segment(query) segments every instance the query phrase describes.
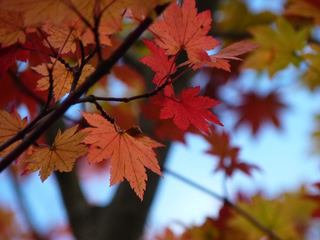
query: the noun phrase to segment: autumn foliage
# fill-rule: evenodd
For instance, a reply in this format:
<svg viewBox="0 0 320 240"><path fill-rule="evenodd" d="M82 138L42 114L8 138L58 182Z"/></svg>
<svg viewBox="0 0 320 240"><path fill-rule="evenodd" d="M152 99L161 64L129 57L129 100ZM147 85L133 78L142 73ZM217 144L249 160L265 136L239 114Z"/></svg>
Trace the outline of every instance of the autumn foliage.
<svg viewBox="0 0 320 240"><path fill-rule="evenodd" d="M271 77L290 65L298 67L304 64L308 66L302 75L303 83L310 90L319 89L320 45L313 37L311 29L320 23L320 2L313 0L292 0L288 2L282 15L251 13L240 0L227 1L219 7L224 20L214 23L211 10L199 11L195 0L185 0L181 2L166 0L0 0L0 127L0 171L14 167L15 175L26 175L38 171L42 182L55 172L72 172L84 161L93 166L105 163L110 174L110 186L126 181L142 202L148 185L148 170L161 177L163 165L157 156L158 149L166 148L170 141L184 142L185 134L189 132L202 136L210 146L206 153L217 160L216 170L231 178L237 171L250 177L256 171L261 171L260 167L240 158L240 147L232 144L232 134L223 129L224 124L219 117L220 110L231 111L237 117L233 129L248 126L253 136L257 135L265 124L269 123L280 129L282 125L280 113L288 107L277 90L262 94L255 91L239 92L239 102L231 102L221 94L223 87L236 82L237 76L245 69L250 68L256 71L266 71ZM201 226L191 227L179 236L169 229L158 236L158 240L221 239L302 239L311 223L310 219L319 217L319 198L317 194L309 194L303 188L298 194L284 194L276 199L267 199L261 193L247 199L239 194L234 203L221 196L223 205L217 218L210 218ZM13 218L10 211L0 210L0 233L9 239ZM197 78L198 73L209 81L205 84L188 84L189 79ZM239 41L222 41L223 32L228 32L238 37ZM120 97L112 85L115 79L125 86ZM273 226L272 214L276 214L278 208L283 210L282 216ZM236 9L242 9L244 16L237 19ZM65 113L73 107L78 107L70 114ZM271 210L264 216L263 208ZM305 212L298 212L297 208L304 208ZM222 35L215 37L215 31Z"/></svg>

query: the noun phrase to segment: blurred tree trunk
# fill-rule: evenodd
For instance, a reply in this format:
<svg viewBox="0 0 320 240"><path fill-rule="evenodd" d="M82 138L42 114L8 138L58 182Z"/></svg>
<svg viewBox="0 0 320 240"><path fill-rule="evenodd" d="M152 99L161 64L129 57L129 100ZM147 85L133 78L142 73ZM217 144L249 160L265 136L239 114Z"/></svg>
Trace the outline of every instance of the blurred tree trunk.
<svg viewBox="0 0 320 240"><path fill-rule="evenodd" d="M80 185L75 172L67 174L63 173L56 174L59 186L66 209L70 225L77 240L136 240L140 239L143 233L145 224L156 194L161 177L149 172L147 187L143 201L140 200L126 182L120 184L111 203L103 207L99 207L89 206L85 199L81 190ZM216 9L219 0L213 1L198 1L198 6L201 11L207 9L211 10ZM133 57L125 57L125 61L142 72L146 79L151 79L150 72L145 72ZM166 142L166 147L158 151L158 157L162 170L166 160L170 144ZM146 120L140 125L145 134L152 137L152 127ZM178 81L181 82L188 82L186 81Z"/></svg>

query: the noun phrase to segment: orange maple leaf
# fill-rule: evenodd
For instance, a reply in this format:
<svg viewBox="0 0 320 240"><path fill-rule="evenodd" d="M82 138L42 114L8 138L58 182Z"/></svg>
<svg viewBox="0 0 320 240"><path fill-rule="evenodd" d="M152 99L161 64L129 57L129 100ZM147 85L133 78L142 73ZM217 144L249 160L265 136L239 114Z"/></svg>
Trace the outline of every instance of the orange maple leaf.
<svg viewBox="0 0 320 240"><path fill-rule="evenodd" d="M14 113L11 114L5 111L1 110L0 110L0 144L4 143L6 141L17 134L20 131L25 127L27 123L27 119L21 119L19 115L20 114ZM18 142L16 142L7 148L3 151L0 152L0 156L4 156L14 148Z"/></svg>
<svg viewBox="0 0 320 240"><path fill-rule="evenodd" d="M161 48L165 49L168 55L175 55L182 49L187 51L189 62L195 66L193 67L200 67L205 62L211 61L206 51L215 48L219 42L207 34L211 27L212 20L210 11L205 11L198 14L196 7L195 0L185 0L180 8L176 2L169 6L167 10L163 13L163 18L153 24L150 29L152 33L156 35L156 42Z"/></svg>
<svg viewBox="0 0 320 240"><path fill-rule="evenodd" d="M239 56L249 52L257 48L258 46L257 44L250 40L241 40L243 41L236 42L222 49L217 53L213 55L210 55L211 62L206 63L212 67L225 70L230 72L230 65L229 61L232 60L236 60L240 61L243 60L237 56Z"/></svg>
<svg viewBox="0 0 320 240"><path fill-rule="evenodd" d="M86 134L82 131L76 132L78 125L68 129L63 133L59 130L52 145L53 146L36 147L33 149L33 153L29 156L22 160L26 164L25 171L27 172L40 170L39 174L42 181L45 181L50 175L54 171L66 172L70 172L73 168L74 164L78 158L86 154L87 152L87 148L82 142Z"/></svg>
<svg viewBox="0 0 320 240"><path fill-rule="evenodd" d="M92 127L84 129L87 134L83 142L90 145L88 156L88 161L91 163L97 163L106 160L111 160L111 178L110 183L111 185L122 182L126 178L130 185L139 197L142 199L146 186L147 175L145 169L148 168L152 171L160 175L162 174L153 148L161 147L163 145L142 134L140 129L136 127L125 130L120 130L115 126L98 114L83 113L83 116Z"/></svg>
<svg viewBox="0 0 320 240"><path fill-rule="evenodd" d="M6 47L13 44L17 42L21 43L25 43L26 38L24 30L24 26L23 15L20 13L8 11L4 11L0 8L0 43L2 47Z"/></svg>
<svg viewBox="0 0 320 240"><path fill-rule="evenodd" d="M69 23L62 24L56 25L49 22L45 23L42 28L48 35L47 40L53 48L59 49L59 53L64 54L64 53L75 52L77 48L77 45L81 40L84 46L86 46L89 44L95 44L94 33L79 20L76 21L73 21ZM100 23L99 28L100 44L110 46L112 45L109 36L115 32L119 30L110 28L106 23ZM46 40L44 43L47 45Z"/></svg>
<svg viewBox="0 0 320 240"><path fill-rule="evenodd" d="M72 84L74 77L73 72L69 70L60 62L52 58L51 61L54 63L46 64L42 64L31 68L44 77L38 80L37 85L37 90L41 91L45 91L49 89L50 84L49 77L48 68L52 68L53 88L54 96L56 100L59 100L68 93L70 92ZM82 83L86 78L88 76L95 70L90 64L86 64L83 69L80 77L78 83L78 85Z"/></svg>

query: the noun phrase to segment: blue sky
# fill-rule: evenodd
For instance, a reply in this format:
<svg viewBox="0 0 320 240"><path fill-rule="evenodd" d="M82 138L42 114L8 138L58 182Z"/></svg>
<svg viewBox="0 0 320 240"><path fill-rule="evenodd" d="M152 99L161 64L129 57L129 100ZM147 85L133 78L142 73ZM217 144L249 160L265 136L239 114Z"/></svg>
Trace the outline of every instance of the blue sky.
<svg viewBox="0 0 320 240"><path fill-rule="evenodd" d="M319 111L320 93L311 94L301 87L297 79L298 71L292 68L288 70L280 73L271 81L266 74L258 75L252 71L244 72L241 81L241 88L246 89L258 89L264 91L277 88L282 93L284 100L291 108L283 113L283 129L279 131L270 126L265 127L258 136L253 138L246 129L241 129L232 134L233 143L241 147L241 155L242 159L259 165L263 171L255 173L251 179L240 174L236 174L227 184L230 197L241 188L246 192L254 192L261 189L269 195L275 195L283 191L295 190L303 183L311 183L319 180L319 168L320 164L319 157L311 154L312 146L310 135L315 126L313 115ZM216 214L221 203L207 196L195 189L178 181L170 176L164 175L147 226L150 232L159 231L166 226L174 226L177 231L183 226L202 222L206 216L212 216ZM224 194L223 177L219 174L213 174L215 159L202 153L209 147L201 137L189 134L185 145L176 142L170 152L167 167L183 175L220 194ZM27 202L34 213L33 217L35 224L45 231L51 226L65 221L65 213L54 178L50 177L45 183L41 183L39 177L35 175L25 181L22 188ZM109 200L116 187L109 187L108 175L103 178L99 177L83 185L91 202L105 202ZM16 209L16 198L11 185L9 173L0 174L0 204ZM254 0L249 2L252 9L259 11L265 8L275 11L281 10L279 1ZM227 113L221 116L227 130L231 127L234 119ZM232 99L236 94L230 90L226 92Z"/></svg>

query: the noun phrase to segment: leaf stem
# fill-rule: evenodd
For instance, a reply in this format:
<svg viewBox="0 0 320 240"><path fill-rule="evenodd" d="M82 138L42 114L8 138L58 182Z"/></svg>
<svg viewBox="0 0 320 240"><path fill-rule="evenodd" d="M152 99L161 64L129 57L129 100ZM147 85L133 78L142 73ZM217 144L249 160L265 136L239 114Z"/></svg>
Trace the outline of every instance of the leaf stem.
<svg viewBox="0 0 320 240"><path fill-rule="evenodd" d="M170 76L166 76L167 79L163 84L156 88L152 91L146 93L133 96L129 97L122 97L124 98L118 97L101 97L93 95L90 95L86 97L80 99L73 104L75 104L89 102L93 102L92 98L93 99L95 99L97 101L101 101L118 102L122 102L127 103L136 100L146 98L148 98L156 95L168 85L179 79L180 77L188 71L191 69L187 68L182 71L175 77L172 80L168 81L170 78Z"/></svg>
<svg viewBox="0 0 320 240"><path fill-rule="evenodd" d="M0 172L7 168L14 160L34 142L53 124L68 110L70 106L76 103L80 97L91 87L102 78L105 74L109 73L111 69L117 62L129 49L148 27L152 24L153 20L151 17L147 17L144 21L142 21L139 25L125 40L113 53L109 58L101 62L93 73L73 92L68 96L62 104L37 126L32 133L27 136L16 148L4 157L0 163ZM159 15L164 11L168 4L163 4L165 5L160 5L155 8L155 12Z"/></svg>

